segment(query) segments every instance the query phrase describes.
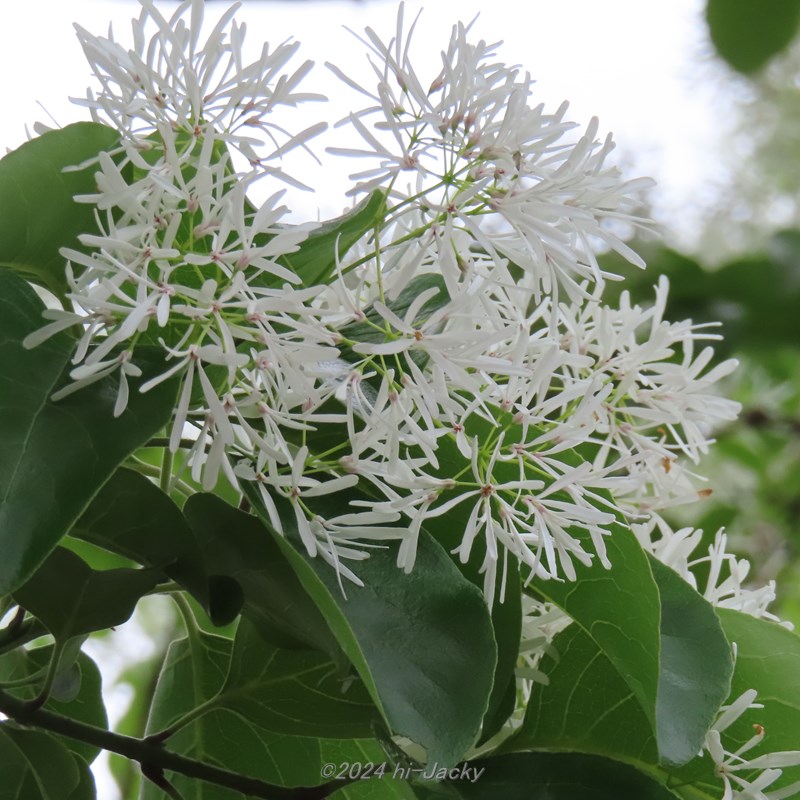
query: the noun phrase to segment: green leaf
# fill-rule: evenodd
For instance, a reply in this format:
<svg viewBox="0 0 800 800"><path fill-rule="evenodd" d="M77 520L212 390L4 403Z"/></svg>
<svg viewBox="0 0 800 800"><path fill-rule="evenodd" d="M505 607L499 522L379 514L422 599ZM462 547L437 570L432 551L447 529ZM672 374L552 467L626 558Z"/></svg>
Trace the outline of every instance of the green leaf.
<svg viewBox="0 0 800 800"><path fill-rule="evenodd" d="M69 550L59 547L51 553L28 581L14 593L15 600L43 623L58 641L63 642L75 636L120 625L129 619L139 599L158 584L158 572L145 569L117 569L95 572L81 559Z"/></svg>
<svg viewBox="0 0 800 800"><path fill-rule="evenodd" d="M73 195L95 193L97 189L94 174L97 167L89 167L79 171L64 172L63 168L78 165L116 146L119 141L119 132L95 122L79 122L57 130L50 131L24 144L0 159L0 267L11 268L29 280L47 287L58 296L66 291L65 260L58 252L61 247L83 250L77 239L79 234L96 230L93 205L74 203Z"/></svg>
<svg viewBox="0 0 800 800"><path fill-rule="evenodd" d="M608 571L596 557L588 566L575 561L576 580L532 580L529 585L536 594L558 606L584 628L630 686L651 722L655 726L659 668L659 629L660 611L658 589L651 573L647 557L632 532L620 523L609 525L611 535L605 538L607 557L613 567ZM492 698L494 708L501 709L503 701L509 703L509 685L518 652L521 618L510 619L509 611L519 614L519 576L514 568L506 578L509 610L495 597L494 612L506 614L506 621L501 625L495 624L495 634L504 654L503 673L498 673ZM467 503L449 510L447 517L426 521L426 529L451 552L460 542L471 510ZM495 424L474 416L469 420L466 435L485 441L503 429L506 445L512 444L521 432L510 415L494 409ZM465 465L454 441L442 437L437 453L441 465L436 475L443 478L457 473ZM467 565L460 565L478 583L485 552L479 545ZM498 482L518 480L518 467L511 463L496 463L495 474ZM589 532L574 529L570 532L582 543L587 552L595 551ZM577 451L565 451L562 457L577 465L583 460ZM496 727L499 714L487 728L487 733ZM605 496L610 508L614 507L610 496Z"/></svg>
<svg viewBox="0 0 800 800"><path fill-rule="evenodd" d="M516 704L516 681L515 670L520 649L522 621L521 581L517 563L512 562L507 565L504 580L498 582L491 613L491 622L498 655L491 693L482 726L480 742L485 742L499 731L513 711ZM426 519L421 528L449 552L453 552L461 542L470 509L464 504L454 508L446 515ZM470 558L466 563L454 562L461 573L477 587L483 588L484 578L481 568L484 560L486 545L481 539L474 544ZM450 469L446 448L441 446L438 454L443 473ZM456 474L457 470L451 470L449 474Z"/></svg>
<svg viewBox="0 0 800 800"><path fill-rule="evenodd" d="M381 756L377 756L372 763L379 764L386 764L386 771L384 777L360 780L334 792L330 796L331 800L418 800L418 796L407 782L393 777L395 768L391 766ZM361 763L366 763L366 759L362 759Z"/></svg>
<svg viewBox="0 0 800 800"><path fill-rule="evenodd" d="M196 545L192 532L177 505L157 486L142 474L130 469L120 468L111 477L94 498L87 509L70 531L70 536L76 536L148 567L166 567L175 563Z"/></svg>
<svg viewBox="0 0 800 800"><path fill-rule="evenodd" d="M660 594L661 608L658 689L655 727L636 692L605 651L586 631L573 624L552 642L556 655L545 655L540 668L548 677L549 685L534 688L520 734L510 742L513 749L546 748L577 751L615 758L650 770L660 763L668 766L685 763L698 754L706 732L729 690L731 669L731 652L713 608L672 570L654 561L653 568Z"/></svg>
<svg viewBox="0 0 800 800"><path fill-rule="evenodd" d="M243 600L241 587L230 577L219 573L216 558L209 558L207 563L202 549L181 511L168 495L143 475L128 469L119 469L103 487L73 528L71 534L146 566L161 569L168 576L185 587L202 606L215 625L222 626L231 623L241 611Z"/></svg>
<svg viewBox="0 0 800 800"><path fill-rule="evenodd" d="M111 376L55 403L50 399L68 362L72 346L69 335L61 335L30 351L23 349L22 339L41 326L42 304L30 286L11 272L0 271L0 442L0 550L0 595L9 593L26 581L69 529L122 460L162 428L170 418L177 386L174 380L166 381L144 395L137 391L139 381L132 382L128 408L118 419L113 417L117 380ZM139 361L145 381L152 373L153 364L144 353Z"/></svg>
<svg viewBox="0 0 800 800"><path fill-rule="evenodd" d="M235 637L230 669L225 682L214 704L239 714L251 724L268 731L292 735L320 738L369 738L373 727L380 722L380 716L360 681L352 677L341 679L335 673L335 665L323 654L312 651L279 649L264 642L251 624L244 619L240 624Z"/></svg>
<svg viewBox="0 0 800 800"><path fill-rule="evenodd" d="M576 581L533 580L531 585L541 596L560 607L586 632L628 686L651 724L655 726L659 673L659 639L660 609L658 588L653 578L647 557L633 534L619 523L610 525L611 535L605 539L607 555L612 567L607 571L596 558L589 567L575 561ZM576 537L585 541L587 549L592 549L589 533L573 532Z"/></svg>
<svg viewBox="0 0 800 800"><path fill-rule="evenodd" d="M328 282L335 269L337 255L341 259L354 244L383 220L386 212L385 195L379 190L375 190L346 214L326 222L314 230L310 234L300 245L296 252L280 256L277 261L300 277L304 286L312 286ZM274 283L282 282L264 273L266 283L269 279Z"/></svg>
<svg viewBox="0 0 800 800"><path fill-rule="evenodd" d="M417 327L421 326L435 311L445 306L450 300L444 279L440 274L425 274L416 277L402 290L396 299L387 302L386 306L402 319L417 296L430 289L439 290L423 304L411 324ZM364 313L365 320L348 324L338 331L343 338L357 342L378 343L385 341L385 321L371 305ZM363 355L353 353L349 347L342 346L342 358L349 361L363 361Z"/></svg>
<svg viewBox="0 0 800 800"><path fill-rule="evenodd" d="M243 613L267 640L282 647L309 647L323 650L339 663L343 663L341 650L325 619L301 584L288 561L272 537L256 517L234 508L214 495L200 493L190 497L182 510L193 532L208 570L236 581L243 596Z"/></svg>
<svg viewBox="0 0 800 800"><path fill-rule="evenodd" d="M506 584L503 598L496 597L491 614L492 627L498 652L497 664L487 710L483 721L480 741L485 742L499 731L513 712L516 706L517 685L515 671L519 655L522 623L521 585L518 564L508 564L505 578ZM482 554L479 562L477 557L482 547L474 547L474 553L468 565L459 565L465 575L469 576L465 570L469 565L474 569L483 559ZM471 579L476 586L480 586L482 582L481 574L472 574Z"/></svg>
<svg viewBox="0 0 800 800"><path fill-rule="evenodd" d="M374 759L380 752L374 742L359 740L336 741L276 734L254 725L237 712L213 708L169 738L169 748L176 752L281 786L314 786L328 780L321 773L322 763L346 761L367 754ZM199 632L171 644L161 673L151 709L147 732L153 734L215 697L224 685L231 660L232 640ZM240 795L179 775L169 777L185 800L237 800ZM154 800L163 796L152 784L144 784L142 800Z"/></svg>
<svg viewBox="0 0 800 800"><path fill-rule="evenodd" d="M214 696L224 681L229 665L232 640L198 631L192 637L175 641L170 645L160 673L151 705L145 733L149 735L159 731ZM222 743L209 735L207 718L181 730L168 741L171 750L201 760L225 764L213 758L214 745ZM200 781L188 779L180 775L168 777L186 800L216 800L220 798L238 798L237 793L222 791ZM142 800L161 800L164 796L150 781L143 781L141 795ZM261 759L253 762L255 768Z"/></svg>
<svg viewBox="0 0 800 800"><path fill-rule="evenodd" d="M392 732L405 736L426 748L429 760L454 765L477 739L492 687L498 655L488 610L480 591L459 572L443 549L424 530L420 536L413 573L404 575L396 566L396 555L391 549L373 550L368 559L359 563L356 571L364 586L346 585L344 596L333 569L321 560L308 557L299 541L292 512L282 519L291 541L275 534L275 538L304 586L324 615L347 656L355 666ZM338 514L356 494L341 493L335 498L320 498L316 509L323 517ZM260 500L250 487L249 496L254 508L262 510Z"/></svg>
<svg viewBox="0 0 800 800"><path fill-rule="evenodd" d="M441 797L456 800L573 800L669 800L675 797L672 793L632 767L602 758L577 754L526 753L499 756L475 761L465 765L471 777L459 777L439 785L427 782L415 783L414 790L419 800L436 800ZM476 770L480 771L480 777L473 779Z"/></svg>
<svg viewBox="0 0 800 800"><path fill-rule="evenodd" d="M79 783L69 796L69 800L94 800L97 796L94 776L88 764L81 757L76 757L75 759L79 774Z"/></svg>
<svg viewBox="0 0 800 800"><path fill-rule="evenodd" d="M76 695L67 702L61 701L51 695L43 708L105 730L108 724L105 706L103 701L101 677L97 666L89 656L81 652L74 667L78 670L79 687ZM53 654L52 645L30 650L18 649L0 658L0 682L15 681L32 676L46 669ZM78 740L64 737L61 741L71 751L91 764L101 749ZM9 693L21 699L34 699L38 688L35 684L17 689L8 689Z"/></svg>
<svg viewBox="0 0 800 800"><path fill-rule="evenodd" d="M745 74L754 73L764 66L790 43L796 34L800 20L800 2L796 0L770 0L767 4L760 0L708 0L706 14L712 41L721 57L733 68Z"/></svg>
<svg viewBox="0 0 800 800"><path fill-rule="evenodd" d="M548 677L548 686L534 685L521 730L504 748L510 750L547 749L559 751L573 751L603 756L641 765L652 765L658 763L658 751L651 723L631 688L587 633L573 623L553 640L553 653L544 656L538 668Z"/></svg>
<svg viewBox="0 0 800 800"><path fill-rule="evenodd" d="M661 602L661 624L660 667L656 721L656 732L661 761L666 764L681 765L693 759L700 750L705 736L730 689L733 664L730 646L713 607L700 597L692 587L670 568L651 558L651 565L659 590Z"/></svg>
<svg viewBox="0 0 800 800"><path fill-rule="evenodd" d="M48 734L19 728L12 723L1 722L0 730L0 800L69 800L82 780L76 760L64 745Z"/></svg>

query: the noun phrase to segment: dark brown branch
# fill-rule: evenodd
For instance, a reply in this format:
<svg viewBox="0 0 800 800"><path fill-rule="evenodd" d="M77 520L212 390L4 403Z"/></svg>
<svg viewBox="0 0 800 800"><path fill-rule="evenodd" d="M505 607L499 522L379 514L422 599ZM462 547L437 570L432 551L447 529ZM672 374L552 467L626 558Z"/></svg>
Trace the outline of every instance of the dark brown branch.
<svg viewBox="0 0 800 800"><path fill-rule="evenodd" d="M22 725L42 729L116 753L139 763L145 776L160 775L165 771L170 771L237 791L248 796L270 800L321 800L346 785L347 781L338 781L315 787L288 788L277 786L174 753L156 743L104 730L41 708L32 708L30 703L0 690L0 712Z"/></svg>

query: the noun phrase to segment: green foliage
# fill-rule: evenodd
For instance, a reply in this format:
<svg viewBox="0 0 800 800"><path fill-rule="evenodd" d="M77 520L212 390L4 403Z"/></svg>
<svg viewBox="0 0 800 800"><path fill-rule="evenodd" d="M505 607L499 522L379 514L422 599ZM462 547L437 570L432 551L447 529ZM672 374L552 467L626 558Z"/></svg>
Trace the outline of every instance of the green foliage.
<svg viewBox="0 0 800 800"><path fill-rule="evenodd" d="M507 748L570 750L613 758L659 775L659 764L667 768L689 762L698 752L717 711L728 694L732 666L729 646L711 606L669 568L651 561L660 600L659 629L661 642L654 648L658 658L657 686L652 695L639 693L628 672L614 663L608 651L581 624L573 624L553 641L553 652L542 668L548 684L535 686L520 733L508 743Z"/></svg>
<svg viewBox="0 0 800 800"><path fill-rule="evenodd" d="M73 342L65 332L30 352L23 347L23 339L41 325L42 302L19 276L0 270L0 438L3 442L0 458L0 543L4 556L0 564L0 594L7 594L25 582L70 528L121 461L162 428L170 416L176 390L174 382L167 381L146 394L137 393L135 382L128 407L120 417L113 418L117 379L110 377L85 388L79 397L72 395L56 403L50 397L60 384Z"/></svg>
<svg viewBox="0 0 800 800"><path fill-rule="evenodd" d="M660 674L660 646L659 627L661 615L658 587L651 574L646 556L630 531L615 525L613 534L608 541L608 558L615 567L608 571L596 559L591 566L577 565L578 579L574 582L538 581L533 585L540 594L563 609L588 635L604 658L608 660L636 698L638 705L653 726L656 720L656 705Z"/></svg>
<svg viewBox="0 0 800 800"><path fill-rule="evenodd" d="M0 773L3 779L0 783L0 800L88 800L94 795L89 793L91 785L86 775L88 768L68 751L66 747L49 734L23 729L9 723L0 723Z"/></svg>
<svg viewBox="0 0 800 800"><path fill-rule="evenodd" d="M0 241L2 245L1 265L61 296L66 290L64 260L58 251L63 247L83 250L77 239L78 235L95 230L94 205L74 202L73 196L96 193L94 167L65 171L96 157L100 152L112 149L119 141L119 132L98 123L82 122L48 132L26 143L0 160Z"/></svg>
<svg viewBox="0 0 800 800"><path fill-rule="evenodd" d="M347 213L337 218L327 221L313 230L301 244L296 252L280 257L279 262L300 277L304 286L314 286L328 282L335 271L337 260L343 257L352 246L373 229L384 217L386 210L386 199L383 192L376 190L366 197Z"/></svg>
<svg viewBox="0 0 800 800"><path fill-rule="evenodd" d="M490 617L479 590L462 576L440 545L423 532L420 538L415 567L411 575L403 575L396 567L394 552L378 549L356 567L364 586L340 586L334 573L319 559L309 558L299 540L291 510L281 520L290 534L289 541L275 534L276 539L302 585L319 608L344 651L357 670L392 733L405 736L426 748L429 760L455 765L477 738L493 683L497 654ZM343 507L341 495L330 510ZM251 494L251 501L260 505L259 496Z"/></svg>
<svg viewBox="0 0 800 800"><path fill-rule="evenodd" d="M735 746L740 746L752 737L755 725L762 725L771 751L790 751L800 749L800 671L796 668L800 657L800 636L772 622L755 619L736 611L721 609L719 615L727 637L737 646L737 657L730 698L735 698L747 690L756 689L758 693L757 702L763 703L763 709L756 709L737 720L727 732ZM785 787L800 780L800 765L784 768L783 775L773 788Z"/></svg>
<svg viewBox="0 0 800 800"><path fill-rule="evenodd" d="M284 647L308 647L321 649L342 665L341 651L322 614L307 594L278 545L255 517L233 508L216 496L202 493L193 495L184 506L184 514L194 533L206 570L218 579L226 578L233 582L242 597L242 612L267 640Z"/></svg>
<svg viewBox="0 0 800 800"><path fill-rule="evenodd" d="M102 729L107 728L107 716L102 694L101 677L95 662L85 653L80 652L71 667L64 683L70 684L66 696L58 696L66 687L54 685L52 694L45 704L45 708ZM15 650L0 658L0 684L11 682L20 683L26 679L32 681L10 691L16 696L30 701L34 698L42 677L55 654L52 645L25 651ZM75 755L90 763L96 758L100 751L99 747L73 739L56 737Z"/></svg>
<svg viewBox="0 0 800 800"><path fill-rule="evenodd" d="M700 750L706 733L714 720L717 711L728 695L733 667L730 646L713 608L673 571L652 557L651 567L658 586L661 609L660 629L659 672L656 713L656 735L661 763L679 765L689 762Z"/></svg>
<svg viewBox="0 0 800 800"><path fill-rule="evenodd" d="M433 800L448 798L452 800L496 800L584 800L590 796L594 800L618 800L622 798L635 798L639 800L668 800L675 797L671 792L629 766L601 758L579 754L527 753L503 755L472 762L473 769L484 770L478 780L453 780L441 785L430 783L419 783L414 789L419 800Z"/></svg>
<svg viewBox="0 0 800 800"><path fill-rule="evenodd" d="M365 757L379 758L382 752L373 743L348 740L340 743L311 735L311 728L306 727L307 736L286 735L285 729L297 710L314 727L313 711L316 701L326 696L317 689L291 696L284 694L284 683L294 683L299 679L288 674L270 673L270 667L261 663L258 648L267 654L271 651L256 637L246 634L253 649L243 652L240 643L237 654L247 660L241 665L231 657L235 645L228 639L191 630L189 637L172 643L163 666L148 720L148 733L153 734L166 728L206 704L207 711L196 720L180 727L169 739L170 748L183 754L221 765L280 786L308 786L325 782L320 769L324 763ZM176 775L173 782L185 799L221 800L236 794ZM288 713L287 721L270 713L270 696L272 702ZM147 783L142 800L160 797L159 791ZM362 704L363 698L356 687L351 687L356 706L350 706L349 711ZM339 701L345 709L351 701L346 692ZM319 671L316 667L307 676L310 685ZM276 722L285 730L276 733L269 725ZM250 670L250 684L242 682L244 672ZM339 721L346 727L351 724L346 713ZM284 652L282 656L305 658L302 654ZM303 726L302 720L294 720L295 725ZM337 702L331 695L326 702Z"/></svg>
<svg viewBox="0 0 800 800"><path fill-rule="evenodd" d="M83 560L69 550L58 547L50 554L26 583L14 592L14 600L44 623L57 642L63 642L76 636L120 625L129 619L139 599L157 585L158 575L152 570L129 569L125 568L101 571L92 570Z"/></svg>
<svg viewBox="0 0 800 800"><path fill-rule="evenodd" d="M754 0L708 0L706 14L712 41L721 57L733 68L745 74L754 73L763 67L792 41L800 23L800 3L796 0L772 0L767 4Z"/></svg>

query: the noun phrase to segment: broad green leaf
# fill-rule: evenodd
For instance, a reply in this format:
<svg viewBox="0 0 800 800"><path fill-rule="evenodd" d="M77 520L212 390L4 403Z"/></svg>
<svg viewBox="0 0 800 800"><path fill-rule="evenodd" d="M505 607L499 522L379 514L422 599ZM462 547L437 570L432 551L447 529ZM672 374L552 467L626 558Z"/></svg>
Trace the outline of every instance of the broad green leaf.
<svg viewBox="0 0 800 800"><path fill-rule="evenodd" d="M128 409L118 418L113 418L117 379L112 377L93 384L55 403L50 398L66 367L72 347L70 337L64 333L29 351L22 347L23 338L42 325L41 312L43 305L29 285L12 273L0 270L0 442L0 552L0 595L9 593L25 582L81 514L120 462L168 423L177 389L175 380L166 381L145 394L137 392L138 381L132 382ZM144 354L139 360L146 380L153 367Z"/></svg>
<svg viewBox="0 0 800 800"><path fill-rule="evenodd" d="M313 231L300 245L296 252L280 256L277 260L300 277L304 286L312 286L328 282L335 269L337 257L342 258L354 244L383 220L386 211L385 196L381 191L376 190L345 214L337 218L327 221Z"/></svg>
<svg viewBox="0 0 800 800"><path fill-rule="evenodd" d="M108 723L105 706L103 701L101 677L97 666L89 656L81 652L74 667L78 672L79 685L76 696L68 701L61 701L51 695L44 708L76 720L101 728L107 728ZM53 650L52 646L28 650L18 649L0 658L0 683L19 680L31 676L46 669L52 656ZM70 751L91 763L99 753L99 748L77 740L64 737L61 741ZM36 696L39 684L8 690L10 694L23 699L31 699Z"/></svg>
<svg viewBox="0 0 800 800"><path fill-rule="evenodd" d="M207 569L236 581L243 595L243 613L266 639L281 647L308 647L321 649L341 664L345 663L340 648L326 621L296 576L291 566L273 538L256 517L232 507L214 495L201 493L190 497L182 510L193 532Z"/></svg>
<svg viewBox="0 0 800 800"><path fill-rule="evenodd" d="M800 22L800 2L796 0L769 0L768 4L758 0L708 0L706 14L712 40L718 52L734 69L746 74L755 73L792 42Z"/></svg>
<svg viewBox="0 0 800 800"><path fill-rule="evenodd" d="M79 774L79 783L69 796L69 800L95 800L97 794L94 776L88 764L80 757L76 755L75 759Z"/></svg>
<svg viewBox="0 0 800 800"><path fill-rule="evenodd" d="M163 664L151 705L145 734L152 734L162 730L215 695L225 679L229 665L232 643L229 639L197 631L193 633L191 640L187 638L175 641L170 646ZM215 761L210 751L221 742L208 733L207 719L201 719L198 723L184 728L168 740L170 750L201 760ZM215 800L222 798L238 799L238 794L231 792L223 792L200 781L191 780L180 775L168 776L185 800ZM142 781L141 800L160 800L165 796L150 781ZM254 767L261 760L254 760Z"/></svg>
<svg viewBox="0 0 800 800"><path fill-rule="evenodd" d="M658 563L653 564L662 606L660 629L660 664L655 728L637 695L607 655L587 633L574 623L552 643L557 655L544 657L540 668L548 677L548 686L535 685L520 734L509 743L514 750L548 748L583 752L618 759L652 771L660 764L668 766L692 760L700 750L706 732L729 690L731 666L731 652L713 608L672 570Z"/></svg>
<svg viewBox="0 0 800 800"><path fill-rule="evenodd" d="M380 751L373 742L357 740L336 741L276 734L253 725L239 713L212 708L169 738L168 745L171 750L281 786L312 786L327 782L320 769L325 762L337 763L363 757L378 758ZM231 660L232 641L197 631L188 638L177 641L171 645L161 673L151 709L147 730L149 734L162 730L179 718L215 697L224 685ZM177 774L170 778L185 800L232 800L240 795ZM142 800L154 800L163 796L153 785L144 784Z"/></svg>
<svg viewBox="0 0 800 800"><path fill-rule="evenodd" d="M44 624L57 640L62 642L79 635L120 625L128 620L140 598L158 583L158 572L150 569L117 569L102 571L93 570L75 554L59 546L50 554L27 582L14 593L15 600Z"/></svg>
<svg viewBox="0 0 800 800"><path fill-rule="evenodd" d="M587 633L576 624L572 624L553 641L553 653L544 656L539 668L548 677L548 685L534 685L520 733L503 748L517 751L530 749L580 752L597 755L641 765L652 765L658 763L658 752L652 726L633 691Z"/></svg>
<svg viewBox="0 0 800 800"><path fill-rule="evenodd" d="M482 727L480 741L486 741L498 732L516 707L516 681L515 670L519 654L522 621L521 584L518 564L511 562L506 567L506 573L502 581L498 581L491 613L492 628L498 655L492 689ZM470 511L465 504L451 510L448 514L426 520L421 528L444 547L447 552L452 552L460 544ZM477 587L483 588L484 578L481 568L485 553L485 542L479 540L473 547L470 559L466 563L454 562L463 575ZM447 467L446 453L439 451L440 464L446 471Z"/></svg>
<svg viewBox="0 0 800 800"><path fill-rule="evenodd" d="M492 689L481 732L481 741L486 741L499 731L515 709L517 690L515 671L519 655L522 621L521 588L518 565L509 564L507 568L505 589L503 598L496 597L491 614L492 627L498 651L498 657ZM471 577L472 582L480 587L482 577L478 574ZM473 568L479 565L478 559L474 556L469 563ZM469 576L466 571L467 565L459 565L465 575ZM475 548L477 556L481 548Z"/></svg>
<svg viewBox="0 0 800 800"><path fill-rule="evenodd" d="M661 605L661 623L660 668L656 717L656 734L662 763L677 765L686 763L696 756L721 705L729 693L733 668L731 649L713 607L700 597L694 589L675 572L652 558L651 565L659 590Z"/></svg>
<svg viewBox="0 0 800 800"><path fill-rule="evenodd" d="M726 696L732 667L729 647L712 608L678 575L646 555L631 532L620 524L613 524L606 544L611 570L606 570L596 561L589 567L576 564L577 578L576 582L532 581L534 589L563 609L586 631L630 688L655 731L660 762L680 765L694 757L716 712Z"/></svg>
<svg viewBox="0 0 800 800"><path fill-rule="evenodd" d="M354 677L340 678L336 673L335 666L325 654L314 651L281 649L266 643L247 620L242 620L236 633L229 672L220 693L213 701L214 705L236 712L252 725L274 733L321 738L351 739L371 737L373 725L380 724L380 716L360 681Z"/></svg>
<svg viewBox="0 0 800 800"><path fill-rule="evenodd" d="M482 742L498 731L513 710L515 698L515 683L514 670L519 650L521 626L521 592L518 567L511 563L504 581L499 580L491 613L491 619L498 656L492 690L481 733ZM457 506L445 516L427 519L421 528L447 550L451 551L460 543L469 512L465 506ZM416 296L427 288L441 286L442 291L427 301L417 318L421 319L447 301L447 294L440 276L422 276L412 282L391 307L402 316ZM313 452L322 453L349 439L344 423L340 425L328 424L306 442ZM467 564L456 563L458 570L477 587L483 588L484 578L481 568L485 551L485 543L477 541ZM455 474L462 466L454 467L455 459L461 458L454 444L441 439L437 454L440 464L440 476ZM375 332L365 329L357 335L366 341ZM342 348L344 357L348 357L346 348ZM259 500L253 499L257 509Z"/></svg>
<svg viewBox="0 0 800 800"><path fill-rule="evenodd" d="M79 171L63 171L65 167L76 166L116 146L119 141L119 132L99 123L79 122L60 129L49 131L19 147L0 160L0 267L9 267L28 279L45 286L59 296L66 290L65 261L58 251L63 247L82 249L77 239L78 234L96 231L93 205L75 203L73 195L95 193L97 189L94 174L97 168L89 167Z"/></svg>
<svg viewBox="0 0 800 800"><path fill-rule="evenodd" d="M651 723L655 726L659 668L659 625L660 613L658 589L652 575L646 555L629 528L614 522L610 527L611 535L604 538L610 569L606 569L596 556L589 567L574 560L576 580L532 580L529 585L534 592L563 609L586 631L632 689ZM431 520L426 528L451 551L460 541L472 507L465 503L452 509L444 518ZM502 429L508 446L521 434L511 415L498 410L494 412L496 425L475 415L467 421L466 436L485 441ZM436 476L448 477L466 464L452 440L443 437L436 452L441 464ZM504 697L516 657L515 653L507 660L505 678L499 675L492 701L499 703ZM519 480L517 463L498 463L494 471L497 482ZM510 587L509 601L519 607L517 574L515 569L505 581ZM570 533L582 543L586 552L593 552L595 547L588 532L574 528ZM509 656L519 645L519 623L515 623L512 630L517 642L505 646ZM477 572L484 559L479 547L471 560L473 572ZM563 452L562 457L578 464L583 460L576 451ZM608 496L609 508L614 506Z"/></svg>
<svg viewBox="0 0 800 800"><path fill-rule="evenodd" d="M500 756L474 761L464 767L470 771L462 777L456 772L453 779L441 784L419 780L413 787L418 800L436 800L441 797L456 800L566 800L668 800L676 796L648 777L629 766L605 759L581 754L526 753Z"/></svg>
<svg viewBox="0 0 800 800"><path fill-rule="evenodd" d="M185 587L201 605L214 623L220 626L231 623L241 611L243 599L241 587L230 576L220 573L215 559L210 559L208 564L192 530L177 505L157 486L141 474L127 469L119 469L103 487L71 531L71 535L79 537L146 566L162 569L165 574Z"/></svg>
<svg viewBox="0 0 800 800"><path fill-rule="evenodd" d="M93 499L89 506L70 531L70 535L79 537L143 565L153 567L166 567L175 563L195 545L192 532L176 504L147 477L131 469L121 468L116 471Z"/></svg>
<svg viewBox="0 0 800 800"><path fill-rule="evenodd" d="M330 795L331 800L418 800L418 796L407 782L393 777L393 767L387 766L386 777L381 778L361 780L336 791Z"/></svg>
<svg viewBox="0 0 800 800"><path fill-rule="evenodd" d="M591 638L630 688L651 724L655 725L659 674L659 634L660 612L658 588L653 578L647 557L630 530L615 522L610 526L611 534L605 541L608 559L612 566L607 570L596 558L589 567L574 561L577 576L575 581L533 580L531 587L544 598L563 609ZM593 549L588 533L573 530L573 535L584 541L588 550Z"/></svg>
<svg viewBox="0 0 800 800"><path fill-rule="evenodd" d="M82 781L81 774L75 758L57 739L45 733L20 728L9 722L0 722L0 800L70 800Z"/></svg>
<svg viewBox="0 0 800 800"><path fill-rule="evenodd" d="M356 571L364 586L346 584L344 595L333 569L320 559L308 557L299 541L292 512L282 519L290 539L273 534L302 583L324 615L347 656L355 666L392 732L405 736L426 748L429 760L454 765L476 740L493 684L497 655L489 613L480 591L461 574L441 547L425 531L420 535L414 571L408 575L398 570L393 549L372 550L368 559L358 563ZM323 516L338 515L355 494L341 493L334 498L318 498L317 511ZM258 493L248 494L255 508L261 509Z"/></svg>

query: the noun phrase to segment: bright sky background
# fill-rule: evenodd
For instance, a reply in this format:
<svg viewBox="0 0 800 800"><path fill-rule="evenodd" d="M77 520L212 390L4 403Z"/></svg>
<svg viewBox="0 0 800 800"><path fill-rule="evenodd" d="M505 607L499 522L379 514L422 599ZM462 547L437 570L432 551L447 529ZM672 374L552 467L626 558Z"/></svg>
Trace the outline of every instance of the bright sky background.
<svg viewBox="0 0 800 800"><path fill-rule="evenodd" d="M672 0L660 3L637 0L462 0L429 0L417 30L418 72L436 75L438 54L448 41L450 28L457 19L468 21L480 12L474 31L481 39L506 41L499 55L529 71L537 81L538 101L555 110L565 98L571 101L569 117L584 124L598 115L603 133L613 131L627 176L652 175L661 187L653 197L655 217L686 242L697 225L697 211L713 201L713 186L723 173L718 154L726 139L730 109L719 90L727 72L709 59L707 35L702 22L703 0ZM52 117L61 125L85 118L83 110L70 104L67 98L84 94L90 73L71 27L75 20L94 33L104 32L110 19L118 39L125 39L130 18L138 14L138 3L127 0L30 0L23 2L2 1L0 24L0 153L25 141L25 125ZM330 59L351 75L364 75L364 50L341 25L360 31L368 24L387 39L392 33L397 5L391 0L278 2L246 0L239 16L248 22L249 45L257 50L265 38L275 45L292 36L303 43L302 55L319 63L307 85L335 99L339 85L321 64ZM345 207L346 174L362 165L351 161L339 170L312 169L303 179L325 187L315 196L306 196L303 210L309 218L335 216ZM148 648L148 640L137 630L115 639L104 662L106 674L121 670L127 653L143 658ZM115 795L109 775L98 772L100 796L109 800ZM333 122L350 110L335 104L325 115ZM425 3L407 0L407 15L411 19ZM112 710L124 707L124 693L111 700ZM212 14L228 7L226 2L208 4Z"/></svg>
<svg viewBox="0 0 800 800"><path fill-rule="evenodd" d="M499 53L507 62L519 64L537 80L538 100L555 109L565 98L571 101L568 117L585 124L594 114L600 118L601 133L612 131L618 144L618 156L630 178L644 173L657 179L660 189L654 197L655 216L675 233L693 230L698 216L692 212L713 201L712 188L723 172L716 155L725 139L729 109L718 90L726 72L708 57L709 47L702 19L704 0L671 0L667 3L650 3L639 0L526 0L462 0L458 2L407 0L407 19L424 7L415 39L420 60L417 70L434 76L439 52L446 44L452 22L480 16L473 31L483 39L506 42ZM138 4L129 0L40 0L26 3L4 3L0 16L0 109L0 152L25 140L25 124L47 119L46 109L61 125L83 118L84 110L70 104L67 97L84 94L90 74L72 29L73 20L94 32L103 32L111 19L117 38L125 38L130 18L138 13ZM266 2L245 0L239 16L247 21L249 46L257 50L264 39L276 44L292 36L302 43L301 55L318 63L307 85L332 97L333 108L308 107L309 120L321 109L332 122L350 110L335 103L343 90L322 64L331 59L350 74L363 75L366 63L362 46L341 26L360 31L368 24L387 39L392 33L397 5L391 0L340 2L333 0ZM348 160L340 169L312 170L304 177L326 188L315 196L304 197L304 212L312 217L337 215L345 207L346 174L364 165ZM209 3L210 15L228 7L226 2Z"/></svg>

